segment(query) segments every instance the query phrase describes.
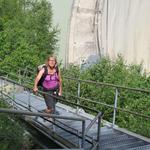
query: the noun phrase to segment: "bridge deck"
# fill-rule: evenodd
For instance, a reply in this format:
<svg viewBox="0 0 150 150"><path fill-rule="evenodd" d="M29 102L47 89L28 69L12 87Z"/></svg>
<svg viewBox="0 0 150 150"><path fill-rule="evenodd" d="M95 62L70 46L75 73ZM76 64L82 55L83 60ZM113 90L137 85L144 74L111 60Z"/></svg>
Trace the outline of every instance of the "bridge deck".
<svg viewBox="0 0 150 150"><path fill-rule="evenodd" d="M82 126L81 122L77 121L68 120L62 119L57 119L53 120L49 118L43 117L37 117L25 116L25 118L28 122L29 123L36 128L41 132L59 144L64 147L73 148L80 148L81 142L81 136L79 136L82 130ZM126 133L119 130L119 128L114 128L107 126L103 126L101 129L101 135L100 139L101 141L100 146L102 150L149 150L150 148L150 140L148 139L145 140L135 136ZM72 108L67 106L60 103L57 103L56 109L59 115L75 117L79 117L79 116L86 119L86 127L88 126L91 121L92 121L93 117L88 114L84 112L80 112L77 114L75 109ZM27 91L15 93L15 102L16 102L22 105L22 106L15 104L17 108L23 110L28 110L24 107L28 107L28 103L29 93ZM30 99L31 111L37 112L41 111L45 109L45 103L43 99L37 96L31 94ZM87 135L86 136L85 149L92 149L93 143L93 141L96 141L97 137L97 123L95 123L89 131Z"/></svg>

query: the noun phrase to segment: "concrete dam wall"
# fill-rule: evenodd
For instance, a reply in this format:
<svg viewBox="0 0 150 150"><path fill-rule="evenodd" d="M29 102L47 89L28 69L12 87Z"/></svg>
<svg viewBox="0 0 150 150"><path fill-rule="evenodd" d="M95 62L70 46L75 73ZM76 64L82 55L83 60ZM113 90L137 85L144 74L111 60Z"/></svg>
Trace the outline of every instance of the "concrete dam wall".
<svg viewBox="0 0 150 150"><path fill-rule="evenodd" d="M110 58L115 59L118 54L122 54L128 63L134 63L139 64L142 62L145 69L149 72L150 70L150 16L149 18L150 10L150 0L74 0L72 9L72 13L70 27L69 41L68 52L68 62L71 63L81 64L84 60L89 62L93 62L97 59L103 56L110 56Z"/></svg>

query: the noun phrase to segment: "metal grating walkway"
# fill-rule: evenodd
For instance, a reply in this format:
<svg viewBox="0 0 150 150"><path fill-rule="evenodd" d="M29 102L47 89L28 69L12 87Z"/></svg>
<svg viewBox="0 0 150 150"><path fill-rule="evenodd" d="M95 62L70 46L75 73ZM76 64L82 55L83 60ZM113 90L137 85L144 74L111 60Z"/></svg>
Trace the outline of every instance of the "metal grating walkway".
<svg viewBox="0 0 150 150"><path fill-rule="evenodd" d="M25 118L27 121L41 132L46 135L50 138L56 141L65 147L72 148L80 148L79 145L81 145L81 137L77 137L81 131L81 127L82 127L81 123L77 121L73 121L62 119L56 119L51 122L52 121L47 118L37 117L26 116ZM119 131L119 127L117 130L111 127L105 126L101 128L100 146L102 150L146 150L150 149L150 141L146 141L134 136L128 134L121 131ZM92 120L92 118L86 117L84 116L89 116L85 113L77 114L74 109L60 103L57 103L56 109L59 114L59 115L75 117L79 116L85 118L86 118L86 126L88 126ZM31 94L30 99L31 111L37 111L37 112L41 111L46 108L45 107L45 103L43 99L37 96ZM96 122L92 128L91 128L86 136L86 138L85 149L89 150L92 149L94 141L96 141L97 129L97 124ZM21 99L21 104L26 107L27 107L27 103L29 95L29 93L25 91L20 93L20 92L15 94L15 101L19 104ZM18 109L27 110L23 107L18 106L20 105L16 105ZM58 125L58 126L54 125L54 123Z"/></svg>

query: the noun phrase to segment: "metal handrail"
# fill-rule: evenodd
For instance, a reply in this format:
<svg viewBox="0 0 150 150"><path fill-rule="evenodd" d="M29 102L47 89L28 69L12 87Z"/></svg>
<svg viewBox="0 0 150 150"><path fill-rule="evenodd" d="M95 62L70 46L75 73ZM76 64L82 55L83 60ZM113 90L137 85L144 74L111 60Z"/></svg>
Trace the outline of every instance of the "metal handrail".
<svg viewBox="0 0 150 150"><path fill-rule="evenodd" d="M148 93L150 93L150 89L148 89L134 88L122 86L113 84L106 83L100 82L91 81L87 80L78 79L70 77L63 76L65 77L62 78L67 79L77 81L77 83L87 83L97 85L99 86L110 87L114 88L117 92L116 92L114 100L114 105L103 104L98 102L97 103L101 104L110 108L114 108L113 121L112 125L114 126L115 122L116 114L117 110L120 111L130 113L137 116L138 117L144 117L149 119L150 117L150 116L141 114L141 113L136 112L128 110L129 109L123 109L117 106L118 92L119 89L132 90L130 91L142 92L150 94ZM79 104L71 103L69 104L71 104L82 107L84 108L85 107ZM77 96L79 97L75 97L82 100L84 100L84 98ZM88 101L88 99L85 99L85 101ZM97 102L92 102L95 103Z"/></svg>
<svg viewBox="0 0 150 150"><path fill-rule="evenodd" d="M81 134L82 140L82 147L84 147L85 143L85 137L86 135L85 130L87 133L89 129L90 129L97 119L97 118L96 116L96 120L93 121L89 124L91 125L86 128L85 127L85 118L84 121L82 120L81 119L82 123L82 130ZM13 83L28 89L29 91L29 88L25 86L23 86L19 83L18 83L15 81L9 79L5 77L0 77L4 80L6 80L12 83L13 81ZM45 94L47 93L43 92L39 91L40 94ZM6 110L4 111L5 110L0 110L1 113L1 111L6 112L10 111L8 110ZM26 113L26 114L33 115L33 113L29 112L30 113ZM22 112L23 113L25 112L20 111L20 112L17 112L19 113ZM55 117L55 115L52 115L52 117ZM39 115L44 113L39 113L41 114L36 114ZM55 96L53 96L56 98L59 98ZM46 114L42 115L42 116L46 116L44 115ZM16 113L15 111L12 112ZM35 114L34 114L35 116L37 115ZM48 116L50 115L45 115ZM65 119L64 116L63 118ZM74 120L73 118L72 120ZM62 116L61 117L62 119ZM99 127L98 128L99 130Z"/></svg>
<svg viewBox="0 0 150 150"><path fill-rule="evenodd" d="M43 116L45 117L49 117L61 119L66 119L70 120L81 121L82 123L82 131L81 136L82 140L81 147L84 148L85 144L85 125L86 127L85 123L85 119L76 117L72 118L73 117L68 117L64 116L54 115L39 113L32 112L22 111L11 110L5 109L0 109L0 112L9 113L21 114L28 115L40 116L43 117ZM6 80L9 82L10 82L19 86L21 86L29 90L30 93L31 91L31 89L27 87L22 85L19 83L18 83L15 81L8 79L5 77L0 77L1 79ZM44 92L43 92L39 92L41 93L48 94ZM3 95L3 92L2 93Z"/></svg>
<svg viewBox="0 0 150 150"><path fill-rule="evenodd" d="M59 101L65 102L71 104L75 106L79 106L86 109L90 110L97 113L99 111L90 108L86 106L74 103L63 99L63 96L59 97L61 96L52 95L54 94L49 94L45 92L41 91L36 92L42 95L45 94L46 94L51 96L55 98ZM7 80L7 81L17 85L20 86L21 86L30 91L32 91L32 88L27 87L29 86L23 85L13 80L9 79L5 77L0 76L0 78L4 79L2 80Z"/></svg>
<svg viewBox="0 0 150 150"><path fill-rule="evenodd" d="M28 105L28 107L25 106L17 102L15 100L14 103L16 103L17 105L20 105L22 107L26 108L28 110L30 111L31 110L31 107L37 111L39 112L42 112L42 111L40 111L37 108L33 107L34 106ZM5 93L1 91L1 92L4 96L8 97L8 98L13 100L13 98L7 94L5 94ZM21 101L20 99L18 99L21 103L24 103L24 104L29 104L24 102L24 101ZM69 127L71 130L75 130L74 128ZM65 125L67 128L68 126L66 124L62 124ZM43 119L45 119L45 120L50 121L44 118ZM74 132L70 132L74 134ZM17 98L14 99L16 100ZM47 93L44 93L47 94ZM50 95L53 96L53 95ZM29 108L28 108L29 107ZM62 123L62 122L61 122ZM58 126L58 125L57 126ZM60 127L60 126L59 126ZM77 131L77 130L76 130Z"/></svg>
<svg viewBox="0 0 150 150"><path fill-rule="evenodd" d="M6 71L1 69L0 72L6 73L7 75L11 75L18 78L18 77L21 78L21 79L25 77L23 75L15 74L11 72L9 73ZM28 79L30 79L29 77ZM33 72L32 71L32 73L33 73ZM20 76L18 76L18 75L19 75ZM26 78L27 78L27 77L26 76Z"/></svg>
<svg viewBox="0 0 150 150"><path fill-rule="evenodd" d="M25 77L20 75L19 76L13 73L7 73L5 70L0 70L1 72L3 72L3 73L7 73L7 75L9 75L19 80L18 80L20 82L20 81L23 81L24 82L24 79L26 83L32 85L31 82L30 82L31 81L29 77L28 80L25 80ZM29 81L30 80L30 81Z"/></svg>
<svg viewBox="0 0 150 150"><path fill-rule="evenodd" d="M72 120L77 121L85 121L85 119L84 118L76 117L73 118L73 117L58 115L50 114L46 113L34 112L25 111L19 110L13 110L2 108L0 108L0 113L4 113L17 114L18 114L24 115L33 116L48 117L60 119Z"/></svg>
<svg viewBox="0 0 150 150"><path fill-rule="evenodd" d="M86 98L75 96L74 95L67 93L69 92L63 92L63 93L68 95L69 96L74 97L72 98L77 98L81 100L86 101L97 104L100 104L108 107L113 108L113 106L105 103L103 102L98 102L92 99L93 100Z"/></svg>
<svg viewBox="0 0 150 150"><path fill-rule="evenodd" d="M92 121L86 128L85 130L85 134L87 134L91 127L92 127L99 117L103 117L101 116L103 115L100 111L97 115Z"/></svg>
<svg viewBox="0 0 150 150"><path fill-rule="evenodd" d="M114 127L116 118L117 110L120 111L132 114L137 116L138 117L145 117L146 119L150 119L150 116L149 115L145 115L137 112L132 111L128 109L123 108L125 109L123 109L117 106L119 94L119 89L129 90L132 91L137 92L141 92L150 94L150 90L149 89L145 89L135 88L128 87L117 85L107 83L99 82L92 81L86 80L78 79L71 77L63 77L66 79L73 80L77 82L78 83L84 83L93 84L99 86L110 87L115 89L115 92L114 105L109 105L104 103L98 102L97 103L105 106L111 108L113 108L113 114L112 127ZM82 100L86 100L85 99L78 96L77 98ZM93 103L96 103L94 100ZM87 98L86 101L88 100Z"/></svg>
<svg viewBox="0 0 150 150"><path fill-rule="evenodd" d="M144 92L150 92L149 90L139 89L134 88L130 88L122 86L115 85L106 83L96 82L84 80L72 78L68 77L67 79L70 79L84 82L89 83L95 84L108 86L122 88L130 90L132 89L132 90ZM149 120L150 116L145 115L135 112L125 109L124 109L117 107L116 110L118 110L134 114L135 115L136 115L147 118L148 118ZM63 99L57 96L53 96L56 98L61 101L62 101L78 106L85 108L89 109L88 108L82 105L77 104L63 100ZM0 77L4 79L4 80L6 79L11 82L19 85L22 85L16 82L5 77ZM27 87L27 86L22 86L26 88L28 89L31 90L33 89ZM105 105L109 105L107 106L113 108L113 106L106 104ZM44 92L40 91L39 92L39 93L44 94ZM84 98L78 97L76 98L82 99ZM101 104L103 105L104 104L100 103ZM88 100L87 98L86 100ZM97 103L99 103L98 101Z"/></svg>
<svg viewBox="0 0 150 150"><path fill-rule="evenodd" d="M99 102L86 98L76 96L69 94L71 97L77 98L84 101L88 101L88 102L102 105L110 108L114 108L114 106L109 104L107 104L103 102ZM127 109L123 109L119 107L116 107L116 111L117 110L129 113L136 115L140 117L144 117L150 119L150 116L145 115L132 111L131 111ZM83 106L79 104L78 106Z"/></svg>
<svg viewBox="0 0 150 150"><path fill-rule="evenodd" d="M136 88L127 87L113 84L101 82L97 82L88 80L84 80L71 77L64 76L65 79L76 80L74 81L80 82L94 84L100 86L105 86L109 87L118 88L129 90L143 92L150 93L150 89L146 89Z"/></svg>
<svg viewBox="0 0 150 150"><path fill-rule="evenodd" d="M85 136L91 128L98 119L97 130L97 138L96 147L98 147L98 150L100 149L100 140L101 132L100 134L101 122L103 114L102 112L99 112L97 115L87 127L85 130Z"/></svg>
<svg viewBox="0 0 150 150"><path fill-rule="evenodd" d="M44 113L36 112L25 111L19 110L12 110L8 109L0 108L0 113L8 113L13 114L24 115L33 116L46 117L50 117L56 119L54 118L61 119L72 120L77 121L81 121L82 123L82 134L81 132L82 143L81 147L84 148L85 144L85 125L86 127L85 122L86 119L78 117L73 117L58 115ZM27 108L28 111L28 108L22 105L23 107ZM53 122L51 122L55 125L57 125ZM59 125L56 126L60 127ZM65 128L61 128L64 129L65 131ZM19 105L21 105L20 103ZM72 131L71 133L73 133Z"/></svg>
<svg viewBox="0 0 150 150"><path fill-rule="evenodd" d="M40 91L37 92L41 94L46 94L51 96L55 98L59 101L63 102L74 105L74 106L78 106L87 110L89 110L93 112L98 113L98 110L92 108L79 104L71 102L68 100L64 100L62 95L60 98L60 96L56 96L52 94L48 94L44 92Z"/></svg>
<svg viewBox="0 0 150 150"><path fill-rule="evenodd" d="M68 77L68 79L70 79L84 82L89 83L96 84L94 83L101 85L109 86L109 85L113 87L117 87L120 88L118 87L128 89L132 90L130 89L137 91L146 92L150 92L149 90L138 89L134 88L129 88L121 86L115 85L112 86L112 84L108 84L99 82L96 82L84 80L72 78ZM134 114L135 115L142 116L140 117L150 118L150 116L145 115L135 112L125 109L124 109L117 107L114 109L118 110ZM62 101L78 106L85 108L89 109L88 108L82 105L77 104L70 102L67 101L62 99L63 98L61 98L57 96L51 95L54 97L61 101ZM33 90L32 89L27 87L28 86L24 86L12 80L5 77L0 77L3 79L9 81L18 85L20 85L29 90ZM105 105L112 108L113 108L113 106L106 104ZM44 94L44 92L40 91L39 92L39 93ZM84 98L78 97L79 99L83 99ZM95 112L99 112L97 111L95 110ZM100 104L104 105L101 103L100 103ZM87 98L86 100L88 100ZM98 101L97 103L99 103Z"/></svg>
<svg viewBox="0 0 150 150"><path fill-rule="evenodd" d="M32 106L30 106L30 108L27 107L17 102L15 100L14 103L16 103L17 105L20 105L22 107L30 111L31 110L31 107L34 108L37 111L42 113L42 111L37 110L35 107ZM13 98L12 97L2 92L3 95L5 95L7 97L13 100ZM21 103L27 104L27 103L25 103L23 101L20 100ZM61 128L60 126L54 123L52 123L56 125ZM71 128L71 130L75 130L74 128L68 127ZM42 117L43 119L45 119L45 120L50 121ZM66 124L62 124L65 125L67 128L68 126L66 126ZM74 132L71 132L72 134L74 134ZM61 123L63 123L61 122ZM65 129L63 128L65 130ZM18 100L19 100L19 99ZM68 130L67 130L68 131ZM77 130L76 130L77 131Z"/></svg>
<svg viewBox="0 0 150 150"><path fill-rule="evenodd" d="M22 111L6 109L0 109L0 112L7 113L20 114L32 116L48 117L63 119L73 120L78 121L82 121L82 129L81 136L83 140L82 143L82 147L84 147L84 145L85 137L87 133L97 120L98 118L98 122L101 120L102 114L100 111L98 114L87 127L86 129L85 126L85 119L77 117L74 118L70 117L55 115L46 114L33 112ZM97 143L99 143L100 136L99 132L100 134L100 123L98 123L98 127L97 138ZM23 104L22 106L24 107ZM28 109L27 106L26 108ZM6 94L5 95L6 97Z"/></svg>

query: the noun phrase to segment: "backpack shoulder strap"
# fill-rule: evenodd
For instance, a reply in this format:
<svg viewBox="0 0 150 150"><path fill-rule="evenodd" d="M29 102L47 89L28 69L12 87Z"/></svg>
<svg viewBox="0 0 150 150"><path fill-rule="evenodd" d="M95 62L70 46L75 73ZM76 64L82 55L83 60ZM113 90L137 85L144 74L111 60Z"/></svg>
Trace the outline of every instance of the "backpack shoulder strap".
<svg viewBox="0 0 150 150"><path fill-rule="evenodd" d="M44 71L43 77L44 75L45 77L48 73L48 69L46 65L44 67L43 65Z"/></svg>
<svg viewBox="0 0 150 150"><path fill-rule="evenodd" d="M59 69L57 65L55 68L56 69L56 73L59 74Z"/></svg>

